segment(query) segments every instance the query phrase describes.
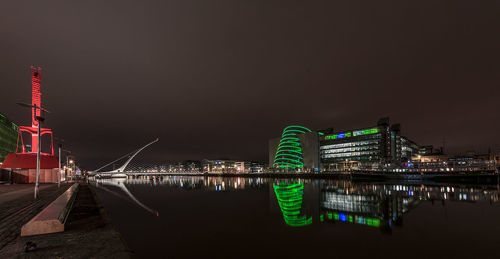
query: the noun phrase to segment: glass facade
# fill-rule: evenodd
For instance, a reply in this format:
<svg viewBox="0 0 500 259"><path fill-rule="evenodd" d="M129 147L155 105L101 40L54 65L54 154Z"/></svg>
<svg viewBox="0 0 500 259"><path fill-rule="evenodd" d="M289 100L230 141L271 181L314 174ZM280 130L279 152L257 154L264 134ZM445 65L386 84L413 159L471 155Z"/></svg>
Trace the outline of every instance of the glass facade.
<svg viewBox="0 0 500 259"><path fill-rule="evenodd" d="M320 133L320 145L319 149L321 162L325 165L341 164L363 162L368 164L377 163L389 163L406 161L410 159L419 152L419 146L400 134L400 125L396 124L390 125L388 118L382 118L375 127L337 132L331 132L334 130L324 130L322 136Z"/></svg>
<svg viewBox="0 0 500 259"><path fill-rule="evenodd" d="M17 139L19 128L16 124L13 123L9 120L2 114L0 114L0 162L3 162L7 155L7 154L12 153L16 151Z"/></svg>
<svg viewBox="0 0 500 259"><path fill-rule="evenodd" d="M323 139L320 139L320 157L323 163L334 163L347 160L352 161L380 161L384 155L383 143L385 143L384 138L384 127L375 127L372 128L348 131L325 135Z"/></svg>

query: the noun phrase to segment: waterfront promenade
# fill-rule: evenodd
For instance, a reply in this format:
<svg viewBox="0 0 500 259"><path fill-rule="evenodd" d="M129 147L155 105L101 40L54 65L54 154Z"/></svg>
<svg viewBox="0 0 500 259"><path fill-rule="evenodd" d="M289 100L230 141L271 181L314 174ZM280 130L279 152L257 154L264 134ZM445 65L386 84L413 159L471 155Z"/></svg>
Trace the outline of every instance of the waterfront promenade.
<svg viewBox="0 0 500 259"><path fill-rule="evenodd" d="M0 185L0 249L2 249L8 244L13 241L19 236L21 227L61 194L69 188L70 184L62 184L59 189L56 184L40 184L40 199L35 200L33 197L34 188L34 184L15 184L13 185Z"/></svg>
<svg viewBox="0 0 500 259"><path fill-rule="evenodd" d="M56 184L45 184L40 186L40 199L34 201L33 196L33 185L0 185L0 258L11 258L15 257L28 258L50 257L75 258L102 257L130 257L131 251L127 249L118 232L114 230L106 216L102 207L96 199L92 191L86 183L81 184L74 204L66 223L65 232L25 237L20 237L20 231L21 227L72 185L67 183L58 188ZM36 248L31 251L25 251L26 242L36 243Z"/></svg>

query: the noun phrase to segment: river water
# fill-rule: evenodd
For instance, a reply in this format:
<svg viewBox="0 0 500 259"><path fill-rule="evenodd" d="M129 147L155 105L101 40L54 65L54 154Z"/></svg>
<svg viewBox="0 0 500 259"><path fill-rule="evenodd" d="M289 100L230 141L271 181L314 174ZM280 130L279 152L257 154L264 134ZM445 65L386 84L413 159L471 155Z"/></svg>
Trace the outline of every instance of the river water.
<svg viewBox="0 0 500 259"><path fill-rule="evenodd" d="M500 258L500 213L499 190L497 185L472 185L425 183L371 182L356 182L343 180L290 179L185 176L171 176L156 180L145 179L101 180L93 182L98 196L115 226L138 257L197 258L314 258L325 257L332 258L365 257L376 258Z"/></svg>

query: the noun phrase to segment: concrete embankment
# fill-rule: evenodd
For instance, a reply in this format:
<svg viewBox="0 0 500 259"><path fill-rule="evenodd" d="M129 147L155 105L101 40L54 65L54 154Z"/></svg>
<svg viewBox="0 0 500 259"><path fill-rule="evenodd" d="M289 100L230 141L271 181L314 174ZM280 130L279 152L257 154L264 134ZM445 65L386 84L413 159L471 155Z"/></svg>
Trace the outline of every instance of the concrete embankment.
<svg viewBox="0 0 500 259"><path fill-rule="evenodd" d="M96 258L128 258L132 256L131 250L127 248L124 241L121 236L112 226L103 208L100 204L90 187L86 183L81 183L72 208L65 225L65 231L60 233L47 234L34 236L20 237L19 234L22 223L17 228L17 236L7 244L0 251L0 258L10 258L14 257L23 258L51 258L55 257L60 258L87 258L91 257ZM25 251L27 242L31 245L29 251ZM26 222L30 220L29 217Z"/></svg>
<svg viewBox="0 0 500 259"><path fill-rule="evenodd" d="M69 188L70 184L62 184L59 189L56 184L42 184L40 187L40 198L35 201L33 195L34 189L34 185L30 184L22 184L20 185L0 185L0 258L6 258L2 256L3 248L18 238L20 233L21 227L37 214L50 203Z"/></svg>

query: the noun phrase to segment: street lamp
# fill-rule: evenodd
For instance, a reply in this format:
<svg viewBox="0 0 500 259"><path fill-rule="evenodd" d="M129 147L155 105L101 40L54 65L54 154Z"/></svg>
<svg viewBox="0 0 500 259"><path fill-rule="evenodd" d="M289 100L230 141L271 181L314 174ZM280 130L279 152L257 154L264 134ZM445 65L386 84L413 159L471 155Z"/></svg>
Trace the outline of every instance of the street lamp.
<svg viewBox="0 0 500 259"><path fill-rule="evenodd" d="M44 120L45 118L41 116L37 116L37 109L39 109L43 112L51 113L49 111L41 107L38 107L36 104L32 105L24 103L16 103L19 105L25 107L32 108L34 109L35 119L38 123L37 128L37 158L36 171L36 175L35 190L34 197L36 200L39 196L39 188L40 166L40 160L41 140L41 136L40 132L41 128L41 124ZM33 147L33 142L32 145Z"/></svg>
<svg viewBox="0 0 500 259"><path fill-rule="evenodd" d="M62 157L62 153L63 151L71 154L71 151L63 149L62 148L62 144L59 144L59 163L58 180L58 189L60 186L62 175L61 165ZM59 141L65 142L63 141L65 140L56 138ZM64 167L65 172L66 171L66 167Z"/></svg>

